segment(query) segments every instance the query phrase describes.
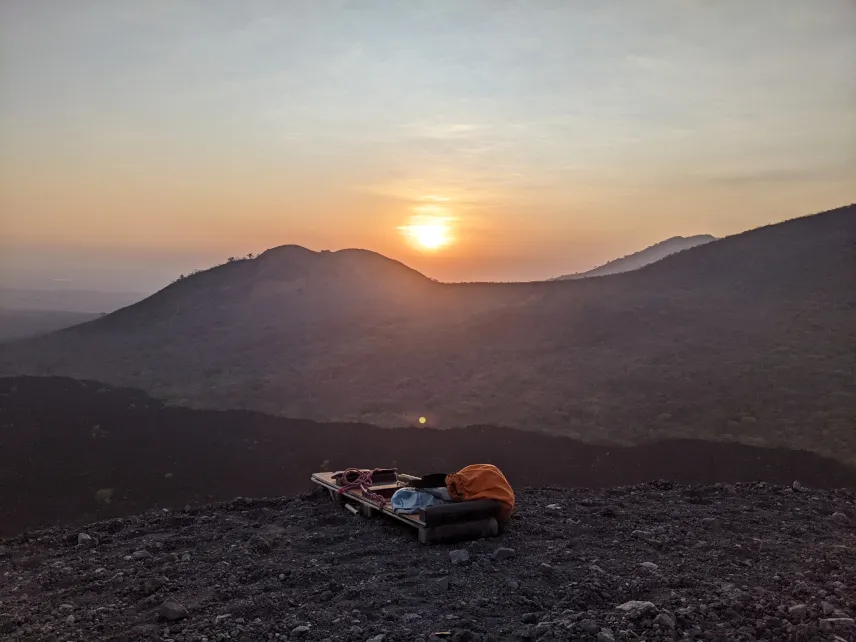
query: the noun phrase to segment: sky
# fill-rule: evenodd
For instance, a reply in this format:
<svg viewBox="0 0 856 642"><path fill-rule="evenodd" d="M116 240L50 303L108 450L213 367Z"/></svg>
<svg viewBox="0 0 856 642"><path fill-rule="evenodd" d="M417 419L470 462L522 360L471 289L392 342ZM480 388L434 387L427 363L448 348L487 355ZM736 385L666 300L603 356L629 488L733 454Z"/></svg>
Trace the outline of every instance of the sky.
<svg viewBox="0 0 856 642"><path fill-rule="evenodd" d="M721 236L856 201L856 4L851 0L602 0L74 0L0 0L0 286L153 291L183 272L287 243L318 250L363 247L383 253L441 280L530 280L583 270L675 235L708 233ZM431 249L414 241L410 232L426 216L442 226Z"/></svg>

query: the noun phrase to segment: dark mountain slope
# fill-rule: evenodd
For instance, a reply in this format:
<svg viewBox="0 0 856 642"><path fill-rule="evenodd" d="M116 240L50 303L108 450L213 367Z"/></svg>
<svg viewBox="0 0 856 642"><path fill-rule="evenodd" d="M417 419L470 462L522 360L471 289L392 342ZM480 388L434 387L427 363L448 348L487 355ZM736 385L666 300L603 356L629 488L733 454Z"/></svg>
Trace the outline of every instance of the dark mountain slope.
<svg viewBox="0 0 856 642"><path fill-rule="evenodd" d="M646 279L653 274L665 284L692 287L717 285L721 288L736 289L751 288L765 293L772 289L775 295L796 298L811 293L827 297L833 302L854 305L856 299L856 204L830 211L755 229L669 257L643 268L629 277Z"/></svg>
<svg viewBox="0 0 856 642"><path fill-rule="evenodd" d="M636 271L594 279L524 284L437 284L395 262L368 252L314 253L298 248L279 248L251 261L234 262L178 282L147 300L86 325L43 338L4 347L0 362L5 373L62 374L139 387L176 402L216 408L246 408L312 419L365 421L394 427L427 415L430 425L449 426L482 423L556 432L594 442L632 443L665 438L723 439L810 450L856 463L856 305L856 206L848 207L755 230L681 252Z"/></svg>
<svg viewBox="0 0 856 642"><path fill-rule="evenodd" d="M397 306L418 304L420 293L433 284L430 280L407 266L372 252L361 250L345 250L337 252L314 252L299 246L282 246L265 252L253 260L239 260L185 277L152 296L77 330L74 334L97 333L101 331L136 331L142 323L169 325L172 330L186 330L180 323L203 324L220 318L247 323L298 323L332 312L338 307L371 312L374 306Z"/></svg>
<svg viewBox="0 0 856 642"><path fill-rule="evenodd" d="M570 439L486 426L441 431L421 428L383 429L363 424L325 424L273 417L249 411L207 411L170 407L138 391L60 378L18 378L0 379L0 537L27 528L137 512L156 506L173 508L239 496L268 496L303 492L311 472L358 466L397 466L403 471L417 474L457 470L470 463L488 461L500 466L515 486L534 485L598 487L662 479L685 483L706 483L760 480L789 484L796 479L811 487L856 487L856 470L810 453L676 439L632 448L587 445Z"/></svg>
<svg viewBox="0 0 856 642"><path fill-rule="evenodd" d="M696 236L686 237L677 236L657 243L645 249L623 257L615 259L593 269L584 272L569 274L558 277L553 280L568 280L614 274L635 270L660 260L675 253L717 240L713 235L697 235Z"/></svg>

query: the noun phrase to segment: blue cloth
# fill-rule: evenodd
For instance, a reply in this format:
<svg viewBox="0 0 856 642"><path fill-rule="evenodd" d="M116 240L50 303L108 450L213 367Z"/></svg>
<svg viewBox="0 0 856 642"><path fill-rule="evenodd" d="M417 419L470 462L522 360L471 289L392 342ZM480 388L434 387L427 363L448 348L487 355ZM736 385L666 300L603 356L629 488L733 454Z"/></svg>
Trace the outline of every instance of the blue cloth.
<svg viewBox="0 0 856 642"><path fill-rule="evenodd" d="M443 501L431 494L420 489L406 488L399 488L392 496L390 500L391 506L394 512L402 514L413 514L417 513L422 509L433 505L445 503Z"/></svg>

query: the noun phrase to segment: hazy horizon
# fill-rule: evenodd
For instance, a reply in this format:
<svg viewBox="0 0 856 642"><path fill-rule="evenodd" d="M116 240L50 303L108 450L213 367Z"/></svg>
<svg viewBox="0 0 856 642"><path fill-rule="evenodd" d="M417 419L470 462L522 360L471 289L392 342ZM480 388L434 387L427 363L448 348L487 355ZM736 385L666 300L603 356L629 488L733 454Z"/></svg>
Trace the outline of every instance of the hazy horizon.
<svg viewBox="0 0 856 642"><path fill-rule="evenodd" d="M0 274L0 291L5 290L56 292L97 292L148 295L170 283L180 275L184 275L196 269L205 269L224 263L229 257L211 257L211 263L193 262L193 257L185 256L177 256L184 264L197 266L177 273L169 272L162 282L140 278L141 273L150 278L152 264L146 259L131 259L127 257L117 263L121 268L118 274L104 274L100 267L91 265L77 265L76 270L77 278L59 278L52 276L56 268L54 262L44 266L41 256L31 256L30 273L29 278L9 278L9 273ZM590 267L598 267L631 254L639 254L650 246L619 255L617 255ZM305 248L314 252L333 251L364 248ZM545 277L531 280L546 280L561 276L561 274L552 274ZM652 245L659 245L675 238L671 236ZM157 273L164 273L172 267L161 267ZM274 246L257 253L252 253L254 257L266 250L281 246ZM245 258L245 255L229 255L238 258ZM521 281L527 279L505 279L509 281ZM137 289L122 286L133 284ZM498 282L502 279L491 279ZM425 275L433 278L430 274Z"/></svg>
<svg viewBox="0 0 856 642"><path fill-rule="evenodd" d="M19 2L0 0L0 249L3 287L153 291L184 272L288 243L316 250L361 247L382 253L442 281L543 279L591 268L674 236L726 235L856 202L852 179L856 174L856 5L847 0L722 2L652 0L642 3L440 1L404 3L371 1L135 2L119 0Z"/></svg>

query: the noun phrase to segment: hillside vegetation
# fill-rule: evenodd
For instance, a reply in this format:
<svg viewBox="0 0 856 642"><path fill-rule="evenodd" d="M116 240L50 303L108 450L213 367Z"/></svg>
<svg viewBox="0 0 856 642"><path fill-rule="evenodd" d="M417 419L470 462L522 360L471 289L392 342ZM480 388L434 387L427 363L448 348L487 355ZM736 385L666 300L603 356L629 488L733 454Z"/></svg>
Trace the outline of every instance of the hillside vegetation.
<svg viewBox="0 0 856 642"><path fill-rule="evenodd" d="M136 387L179 404L221 409L244 408L319 420L354 420L389 426L409 425L424 414L431 426L490 424L561 433L588 441L633 443L670 437L726 440L810 450L856 463L856 205L751 231L692 248L636 271L596 279L514 284L441 284L381 255L359 250L317 253L293 245L273 249L252 260L236 261L181 280L145 300L87 324L2 348L0 367L5 374L65 375Z"/></svg>

